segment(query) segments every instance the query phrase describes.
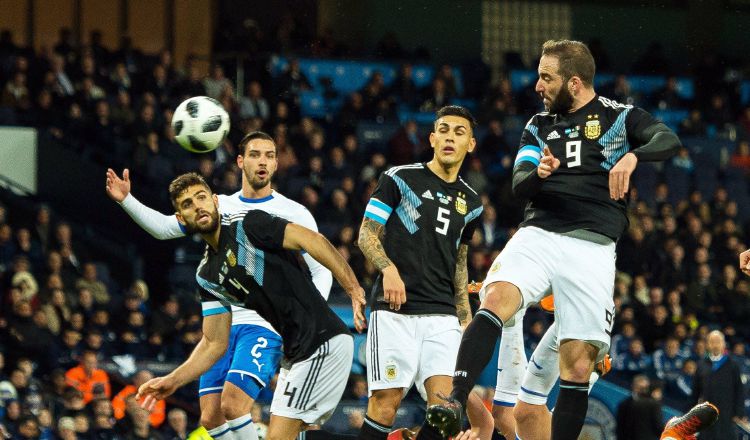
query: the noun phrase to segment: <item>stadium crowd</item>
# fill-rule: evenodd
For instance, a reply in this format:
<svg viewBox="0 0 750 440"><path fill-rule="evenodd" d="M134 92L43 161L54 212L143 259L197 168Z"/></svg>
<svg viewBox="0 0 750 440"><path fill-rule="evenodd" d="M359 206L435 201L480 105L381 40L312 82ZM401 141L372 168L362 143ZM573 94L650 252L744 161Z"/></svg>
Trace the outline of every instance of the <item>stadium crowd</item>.
<svg viewBox="0 0 750 440"><path fill-rule="evenodd" d="M380 148L363 148L356 128L363 120L399 124L396 108L402 104L428 113L458 98L474 99L482 127L476 154L468 162L463 177L484 197L483 225L471 241L469 279L482 280L490 262L513 233L522 205L510 196L509 184L517 139L507 137L503 129L510 118L533 115L539 105L538 96L512 92L507 77L489 84L457 85L452 65L436 66L435 80L423 91L414 86L410 64L404 64L397 79L388 87L376 71L363 89L348 96L339 114L330 119L313 119L300 113L299 92L314 87L293 59L284 73L271 78L263 69L250 70L242 96L236 97L234 81L216 64L205 77L193 57L178 67L167 49L152 57L124 42L118 51L108 51L95 31L87 45L77 46L68 30L61 30L58 44L38 53L15 45L10 31L0 33L0 124L30 126L84 160L133 172L134 192L147 186L161 192L175 175L196 168L220 194L238 191L241 177L234 163L235 145L244 132L261 129L273 135L279 150L275 188L305 205L317 219L320 229L349 261L367 290L377 274L355 245L361 214L380 173L390 166L421 160L430 153L425 129L410 119ZM106 276L107 262L92 261L63 218L41 205L33 223L18 223L11 212L0 205L0 424L13 438L184 439L197 420L177 405L163 405L150 415L133 401L135 388L152 374L148 371L133 371L114 380L101 366L128 357L137 360L176 361L184 359L201 336L199 311L184 292L154 292L140 279L123 286ZM634 375L646 373L656 380L657 391L673 402L689 402L697 362L705 356L707 332L718 328L726 335L731 353L746 376L750 375L747 340L750 335L750 281L737 271L736 255L747 248L747 226L729 187L719 187L709 197L696 190L680 201L669 196L670 186L660 183L648 197L641 197L637 179L629 197L630 228L619 244L615 298L617 311L612 343L613 371L609 379L628 387ZM673 78L651 96L630 95L626 74L600 90L604 96L654 109L675 108L691 111L679 125L679 134L694 136L737 131L736 151L717 168L718 177L731 172L746 174L750 168L750 107L743 109L732 82L715 81L719 67L708 62L694 73L697 95L689 102L675 92ZM230 114L233 128L225 144L212 154L192 155L176 146L170 122L172 110L185 96L208 95L220 101ZM177 286L192 285L191 262L202 253L202 246L186 238L173 264L185 266ZM530 313L525 322L527 350L533 350L552 318L541 313ZM379 45L375 55L402 57L403 53L392 35ZM698 166L687 149L665 166L691 171ZM359 400L367 394L360 376L353 376L350 399ZM331 54L330 43L324 36L316 40L314 53ZM330 302L347 302L342 293L333 291ZM650 64L639 59L633 71ZM594 52L602 66L606 55Z"/></svg>

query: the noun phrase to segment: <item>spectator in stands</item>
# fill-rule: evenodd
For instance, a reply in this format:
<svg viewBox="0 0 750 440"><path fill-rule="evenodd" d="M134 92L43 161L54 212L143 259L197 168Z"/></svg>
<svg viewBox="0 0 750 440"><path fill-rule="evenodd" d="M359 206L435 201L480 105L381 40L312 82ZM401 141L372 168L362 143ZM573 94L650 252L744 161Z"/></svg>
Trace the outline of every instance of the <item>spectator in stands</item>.
<svg viewBox="0 0 750 440"><path fill-rule="evenodd" d="M415 162L420 159L429 148L428 144L422 136L420 136L417 124L414 120L407 120L399 129L388 141L388 157L393 165L401 165Z"/></svg>
<svg viewBox="0 0 750 440"><path fill-rule="evenodd" d="M713 281L711 275L712 273L709 264L701 264L698 268L695 279L688 285L686 296L686 304L688 309L696 313L699 319L714 322L718 319L720 309L716 309L720 303L717 295L716 286Z"/></svg>
<svg viewBox="0 0 750 440"><path fill-rule="evenodd" d="M412 107L417 104L418 96L418 90L413 79L413 66L409 63L403 63L400 68L398 75L391 85L391 86L387 94L396 99L398 103L404 104L407 106Z"/></svg>
<svg viewBox="0 0 750 440"><path fill-rule="evenodd" d="M685 107L686 102L679 93L678 88L678 82L677 77L670 75L667 78L664 86L653 93L649 100L652 106L661 110L674 109L680 109Z"/></svg>
<svg viewBox="0 0 750 440"><path fill-rule="evenodd" d="M225 75L224 68L219 64L214 64L211 68L211 74L203 79L203 85L206 91L206 95L218 101L223 92L228 87L233 88L233 84Z"/></svg>
<svg viewBox="0 0 750 440"><path fill-rule="evenodd" d="M685 358L680 353L679 341L675 337L671 336L667 338L663 348L657 349L654 353L653 358L656 375L660 380L667 382L668 386L676 383L677 379L681 372L685 362Z"/></svg>
<svg viewBox="0 0 750 440"><path fill-rule="evenodd" d="M708 357L700 360L695 378L693 392L693 398L699 401L710 401L718 408L721 415L714 425L701 433L701 440L723 440L735 437L733 423L742 420L747 420L744 409L744 388L740 376L739 366L731 359L726 350L726 343L724 334L716 330L708 334Z"/></svg>
<svg viewBox="0 0 750 440"><path fill-rule="evenodd" d="M128 396L135 395L141 385L154 377L150 371L146 370L139 370L133 377L133 384L126 385L112 400L112 404L114 417L118 420L123 419L126 415L126 400ZM166 416L166 405L164 401L160 399L151 411L149 416L149 420L152 427L157 428L163 424Z"/></svg>
<svg viewBox="0 0 750 440"><path fill-rule="evenodd" d="M680 136L706 136L707 130L707 124L703 117L703 112L699 109L695 108L690 110L688 117L681 122L678 131Z"/></svg>
<svg viewBox="0 0 750 440"><path fill-rule="evenodd" d="M111 388L108 374L103 370L98 368L98 363L97 354L92 351L84 351L81 356L80 364L66 372L66 380L68 384L74 387L82 393L84 403L88 403L95 397L100 396L104 396L108 398L111 396Z"/></svg>
<svg viewBox="0 0 750 440"><path fill-rule="evenodd" d="M644 375L638 375L633 378L630 396L619 405L617 411L617 440L654 440L659 439L663 426L661 411L661 406L651 395L651 386L648 377Z"/></svg>
<svg viewBox="0 0 750 440"><path fill-rule="evenodd" d="M57 423L57 436L62 440L77 440L78 438L75 431L75 423L72 417L61 417Z"/></svg>
<svg viewBox="0 0 750 440"><path fill-rule="evenodd" d="M82 277L77 280L76 287L79 291L84 289L90 292L95 302L101 305L110 303L110 295L106 286L98 277L97 268L96 264L92 262L88 262L83 265Z"/></svg>
<svg viewBox="0 0 750 440"><path fill-rule="evenodd" d="M163 437L167 440L186 440L189 433L187 430L187 414L182 408L172 408L167 415L167 423L163 432ZM257 420L256 424L261 420Z"/></svg>
<svg viewBox="0 0 750 440"><path fill-rule="evenodd" d="M308 90L312 88L311 84L301 69L299 59L291 58L287 67L278 79L279 98L288 102L298 96L300 92Z"/></svg>
<svg viewBox="0 0 750 440"><path fill-rule="evenodd" d="M418 109L422 112L433 112L442 107L448 105L453 96L451 95L444 79L436 76L433 80L429 89L424 92L424 98Z"/></svg>
<svg viewBox="0 0 750 440"><path fill-rule="evenodd" d="M636 100L629 81L628 80L626 75L622 74L618 74L611 83L608 84L603 87L602 94L606 96L611 96L614 100L623 104L634 104Z"/></svg>
<svg viewBox="0 0 750 440"><path fill-rule="evenodd" d="M637 374L644 371L649 371L652 367L652 359L650 355L645 352L642 340L636 337L631 340L627 352L616 357L613 361L613 369L623 377L629 379L633 377Z"/></svg>
<svg viewBox="0 0 750 440"><path fill-rule="evenodd" d="M736 149L732 155L730 159L730 166L736 168L742 169L746 172L750 171L750 141L744 140L738 143Z"/></svg>
<svg viewBox="0 0 750 440"><path fill-rule="evenodd" d="M259 81L252 81L248 84L247 91L247 96L240 98L239 105L239 115L241 119L259 118L265 122L270 118L270 106L267 100L263 96L262 87Z"/></svg>
<svg viewBox="0 0 750 440"><path fill-rule="evenodd" d="M11 226L7 224L0 224L0 273L10 269L11 263L16 252L16 245L13 240L13 232Z"/></svg>
<svg viewBox="0 0 750 440"><path fill-rule="evenodd" d="M683 170L688 173L692 173L694 166L692 159L690 157L689 150L686 148L681 148L677 155L672 158L671 163L672 166Z"/></svg>
<svg viewBox="0 0 750 440"><path fill-rule="evenodd" d="M725 125L735 121L728 103L723 95L718 93L711 96L710 100L709 107L706 113L706 122L714 126L718 130L723 129Z"/></svg>

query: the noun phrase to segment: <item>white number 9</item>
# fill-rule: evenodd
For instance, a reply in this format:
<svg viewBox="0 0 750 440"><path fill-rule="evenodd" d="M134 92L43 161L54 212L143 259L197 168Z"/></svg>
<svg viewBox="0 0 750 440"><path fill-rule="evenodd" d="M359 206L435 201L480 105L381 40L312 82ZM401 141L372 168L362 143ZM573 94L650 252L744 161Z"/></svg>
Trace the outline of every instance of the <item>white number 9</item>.
<svg viewBox="0 0 750 440"><path fill-rule="evenodd" d="M581 165L581 143L580 139L575 141L570 141L566 143L566 157L570 160L566 163L568 168L576 167Z"/></svg>

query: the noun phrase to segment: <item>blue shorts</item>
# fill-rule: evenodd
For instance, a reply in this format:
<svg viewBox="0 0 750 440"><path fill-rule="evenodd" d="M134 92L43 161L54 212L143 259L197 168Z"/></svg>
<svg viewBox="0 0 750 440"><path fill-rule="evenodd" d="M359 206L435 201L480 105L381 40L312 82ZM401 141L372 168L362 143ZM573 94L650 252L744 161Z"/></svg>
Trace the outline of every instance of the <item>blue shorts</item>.
<svg viewBox="0 0 750 440"><path fill-rule="evenodd" d="M262 388L266 387L278 370L278 366L282 355L282 340L279 335L263 327L243 324L232 326L229 343L226 354L200 377L199 388L199 396L223 391L224 382L228 381L240 388L252 399L256 399Z"/></svg>

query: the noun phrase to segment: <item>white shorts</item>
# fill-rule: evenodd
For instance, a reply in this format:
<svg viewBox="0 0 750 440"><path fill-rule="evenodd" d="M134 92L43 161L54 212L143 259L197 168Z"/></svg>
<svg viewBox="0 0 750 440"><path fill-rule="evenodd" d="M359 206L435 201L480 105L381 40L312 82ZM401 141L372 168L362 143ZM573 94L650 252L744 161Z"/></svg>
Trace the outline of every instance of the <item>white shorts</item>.
<svg viewBox="0 0 750 440"><path fill-rule="evenodd" d="M407 315L381 310L371 312L366 345L366 356L368 375L368 386L370 394L373 390L403 388L404 396L414 383L425 401L427 396L423 384L428 378L439 375L453 377L457 354L461 339L461 329L457 317L448 315Z"/></svg>
<svg viewBox="0 0 750 440"><path fill-rule="evenodd" d="M292 365L290 369L281 368L271 406L271 414L301 420L308 424L323 424L333 413L341 398L346 386L351 369L353 356L353 338L349 335L342 334L336 336L325 342L309 357Z"/></svg>
<svg viewBox="0 0 750 440"><path fill-rule="evenodd" d="M613 293L615 270L615 242L604 245L547 231L534 227L522 227L511 239L493 263L484 282L483 289L495 282L502 281L508 282L518 287L523 297L523 307L536 303L554 291L555 320L558 324L558 336L560 341L571 339L587 341L599 347L601 352L608 352L614 315Z"/></svg>
<svg viewBox="0 0 750 440"><path fill-rule="evenodd" d="M503 328L500 344L497 367L497 378L493 403L496 406L512 407L515 405L524 374L526 370L528 362L526 356L523 337L523 318L527 308L523 308L516 313L514 319L515 325Z"/></svg>

